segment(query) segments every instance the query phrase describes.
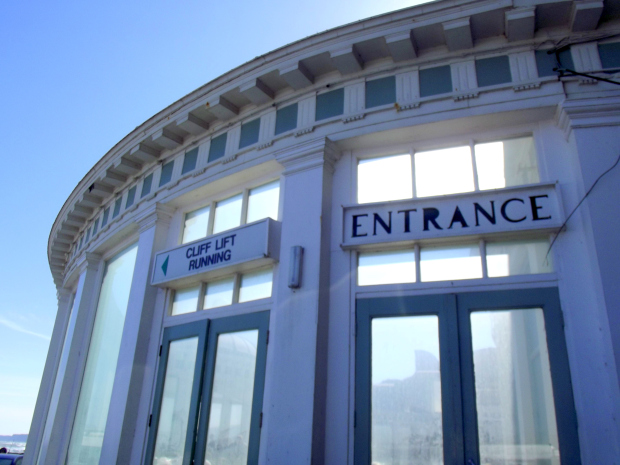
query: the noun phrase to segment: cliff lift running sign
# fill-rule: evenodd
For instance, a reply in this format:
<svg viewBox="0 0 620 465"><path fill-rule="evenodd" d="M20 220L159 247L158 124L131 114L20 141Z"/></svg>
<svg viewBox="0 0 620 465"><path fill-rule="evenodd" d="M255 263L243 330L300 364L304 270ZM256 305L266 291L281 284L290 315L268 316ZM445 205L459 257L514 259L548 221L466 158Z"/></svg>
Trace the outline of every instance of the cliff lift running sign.
<svg viewBox="0 0 620 465"><path fill-rule="evenodd" d="M207 272L267 258L275 259L279 247L277 243L279 236L279 223L271 219L267 219L243 226L156 254L152 280L152 285L161 285Z"/></svg>

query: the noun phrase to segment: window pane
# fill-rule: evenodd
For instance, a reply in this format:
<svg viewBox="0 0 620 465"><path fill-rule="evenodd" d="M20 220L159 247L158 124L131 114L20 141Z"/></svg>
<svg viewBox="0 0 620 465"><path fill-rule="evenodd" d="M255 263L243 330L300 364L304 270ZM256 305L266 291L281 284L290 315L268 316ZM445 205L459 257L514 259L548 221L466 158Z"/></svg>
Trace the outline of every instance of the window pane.
<svg viewBox="0 0 620 465"><path fill-rule="evenodd" d="M242 193L219 202L216 205L213 231L214 234L236 227L240 225L242 205Z"/></svg>
<svg viewBox="0 0 620 465"><path fill-rule="evenodd" d="M299 104L295 103L286 107L278 109L276 113L276 119L275 136L282 133L297 128L297 123L298 105Z"/></svg>
<svg viewBox="0 0 620 465"><path fill-rule="evenodd" d="M458 147L424 152L415 153L415 171L416 193L417 197L423 197L468 192L474 191L474 183L472 162L469 146Z"/></svg>
<svg viewBox="0 0 620 465"><path fill-rule="evenodd" d="M415 254L413 250L393 251L369 253L362 253L359 255L358 270L358 285L362 286L371 285L401 283L411 283L416 281Z"/></svg>
<svg viewBox="0 0 620 465"><path fill-rule="evenodd" d="M358 203L365 203L395 200L412 198L412 187L411 158L408 154L361 160L358 165Z"/></svg>
<svg viewBox="0 0 620 465"><path fill-rule="evenodd" d="M184 339L170 342L169 351L165 375L164 386L156 439L153 463L157 464L181 462L183 459L193 382L198 343L198 337Z"/></svg>
<svg viewBox="0 0 620 465"><path fill-rule="evenodd" d="M95 463L99 462L106 423L119 354L121 340L138 246L134 245L107 263L101 290L79 397L77 409L72 431L66 465L77 465Z"/></svg>
<svg viewBox="0 0 620 465"><path fill-rule="evenodd" d="M273 271L271 268L248 273L243 275L241 279L241 285L239 293L239 302L243 302L266 298L271 296L273 275Z"/></svg>
<svg viewBox="0 0 620 465"><path fill-rule="evenodd" d="M268 217L277 220L278 218L279 191L279 181L275 181L250 190L249 195L247 213L247 224Z"/></svg>
<svg viewBox="0 0 620 465"><path fill-rule="evenodd" d="M199 286L189 288L175 291L174 299L171 311L171 316L188 313L197 311L197 307L200 290L200 286Z"/></svg>
<svg viewBox="0 0 620 465"><path fill-rule="evenodd" d="M486 248L488 277L497 277L528 274L547 273L554 271L551 261L551 256L547 257L547 253L549 246L549 241L544 239L533 241L520 241L496 243L487 243Z"/></svg>
<svg viewBox="0 0 620 465"><path fill-rule="evenodd" d="M479 443L481 463L491 463L500 465L533 463L554 465L560 464L555 414L543 313L541 308L518 310L473 312L471 317Z"/></svg>
<svg viewBox="0 0 620 465"><path fill-rule="evenodd" d="M171 181L172 177L174 164L174 160L172 160L162 166L160 177L159 187L161 187Z"/></svg>
<svg viewBox="0 0 620 465"><path fill-rule="evenodd" d="M205 463L218 464L243 465L247 464L251 416L256 365L258 337L258 330L245 331L218 335L217 348L208 426L205 456Z"/></svg>
<svg viewBox="0 0 620 465"><path fill-rule="evenodd" d="M344 88L335 90L318 95L317 94L316 101L315 119L316 121L340 115L344 113Z"/></svg>
<svg viewBox="0 0 620 465"><path fill-rule="evenodd" d="M141 194L141 198L142 198L149 194L151 190L152 183L153 177L153 173L150 174L144 178Z"/></svg>
<svg viewBox="0 0 620 465"><path fill-rule="evenodd" d="M185 153L184 158L182 169L182 175L183 175L195 169L197 161L198 151L198 147L197 147Z"/></svg>
<svg viewBox="0 0 620 465"><path fill-rule="evenodd" d="M210 211L210 207L206 205L206 207L196 210L185 215L185 219L182 243L183 244L206 237Z"/></svg>
<svg viewBox="0 0 620 465"><path fill-rule="evenodd" d="M371 462L384 465L417 464L423 465L443 463L442 410L438 325L438 316L411 316L407 317L377 318L372 319L372 345L371 456Z"/></svg>
<svg viewBox="0 0 620 465"><path fill-rule="evenodd" d="M482 278L482 264L478 245L466 245L455 247L435 247L422 249L420 261L421 269L421 281L425 282L449 280L471 279Z"/></svg>
<svg viewBox="0 0 620 465"><path fill-rule="evenodd" d="M209 309L229 305L231 305L233 301L234 281L234 277L230 277L221 280L208 283L206 289L203 309Z"/></svg>
<svg viewBox="0 0 620 465"><path fill-rule="evenodd" d="M136 190L137 190L137 186L135 186L130 189L129 189L125 208L128 208L132 206L134 202L135 198Z"/></svg>
<svg viewBox="0 0 620 465"><path fill-rule="evenodd" d="M526 137L502 141L475 145L476 162L479 186L480 190L501 188L535 183L539 182L539 177L533 137Z"/></svg>

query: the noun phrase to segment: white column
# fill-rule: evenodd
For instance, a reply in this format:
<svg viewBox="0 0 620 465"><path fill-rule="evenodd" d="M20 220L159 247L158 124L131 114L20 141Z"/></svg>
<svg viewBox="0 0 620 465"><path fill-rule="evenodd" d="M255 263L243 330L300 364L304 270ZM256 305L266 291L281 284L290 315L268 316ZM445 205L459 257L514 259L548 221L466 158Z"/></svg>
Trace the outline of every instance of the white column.
<svg viewBox="0 0 620 465"><path fill-rule="evenodd" d="M69 346L69 353L64 374L58 374L63 377L57 402L55 416L53 421L46 453L40 463L48 465L55 465L65 462L66 455L79 396L83 373L87 356L91 333L94 322L99 289L103 270L101 257L95 254L85 253L79 266L80 274L75 300L74 310L77 314L72 340Z"/></svg>
<svg viewBox="0 0 620 465"><path fill-rule="evenodd" d="M136 219L139 229L138 249L121 342L118 361L102 447L100 464L129 463L134 437L146 423L146 418L138 418L143 381L152 382L153 369L147 370L146 363L153 319L153 310L158 289L150 285L152 258L155 252L164 247L172 214L174 210L161 204L155 204Z"/></svg>
<svg viewBox="0 0 620 465"><path fill-rule="evenodd" d="M274 291L275 304L270 313L270 329L261 441L260 463L308 465L312 463L323 463L325 424L325 395L327 356L327 315L329 303L329 249L332 172L337 153L327 138L319 138L276 154L277 160L284 166L282 226L280 260ZM301 288L293 289L288 288L288 273L291 247L297 245L304 247L304 256Z"/></svg>
<svg viewBox="0 0 620 465"><path fill-rule="evenodd" d="M64 288L57 289L58 309L42 377L28 438L27 446L24 456L24 464L35 464L40 448L47 449L47 441L42 445L45 433L45 425L49 422L53 422L56 406L51 404L54 385L59 374L58 369L62 353L64 341L73 299L71 290ZM48 430L52 429L50 424ZM47 435L49 440L49 431Z"/></svg>

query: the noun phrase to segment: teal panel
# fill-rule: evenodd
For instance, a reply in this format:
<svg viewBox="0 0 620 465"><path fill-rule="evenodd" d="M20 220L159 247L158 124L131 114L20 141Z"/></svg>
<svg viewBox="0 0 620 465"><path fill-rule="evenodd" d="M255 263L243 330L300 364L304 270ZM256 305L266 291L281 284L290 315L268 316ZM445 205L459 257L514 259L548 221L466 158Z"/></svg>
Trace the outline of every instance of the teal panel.
<svg viewBox="0 0 620 465"><path fill-rule="evenodd" d="M198 147L197 147L185 153L184 158L182 169L182 175L192 171L196 168L198 152Z"/></svg>
<svg viewBox="0 0 620 465"><path fill-rule="evenodd" d="M419 71L420 91L420 96L425 97L453 92L452 85L450 66L441 66L439 67L424 69Z"/></svg>
<svg viewBox="0 0 620 465"><path fill-rule="evenodd" d="M344 89L341 88L333 91L318 95L316 98L316 107L315 120L317 121L344 114Z"/></svg>
<svg viewBox="0 0 620 465"><path fill-rule="evenodd" d="M600 44L598 46L599 54L601 62L603 68L607 69L620 68L620 42L614 42L616 43Z"/></svg>
<svg viewBox="0 0 620 465"><path fill-rule="evenodd" d="M131 207L134 203L137 186L133 186L128 192L127 201L126 199L126 204L125 208L127 208Z"/></svg>
<svg viewBox="0 0 620 465"><path fill-rule="evenodd" d="M255 119L246 123L241 125L241 132L239 145L239 149L249 146L258 142L259 137L260 123L260 118Z"/></svg>
<svg viewBox="0 0 620 465"><path fill-rule="evenodd" d="M174 161L170 161L162 166L161 174L160 178L159 187L161 187L171 181L173 169Z"/></svg>
<svg viewBox="0 0 620 465"><path fill-rule="evenodd" d="M392 104L396 102L396 90L395 77L393 76L379 79L366 82L365 93L365 104L366 108L370 108L378 106Z"/></svg>
<svg viewBox="0 0 620 465"><path fill-rule="evenodd" d="M93 225L93 234L94 236L97 232L98 228L99 218L96 218Z"/></svg>
<svg viewBox="0 0 620 465"><path fill-rule="evenodd" d="M478 87L482 87L508 83L512 81L508 56L499 56L485 59L476 60L475 63L478 85Z"/></svg>
<svg viewBox="0 0 620 465"><path fill-rule="evenodd" d="M149 194L151 190L153 177L152 173L150 174L144 178L141 194L141 198L142 198Z"/></svg>
<svg viewBox="0 0 620 465"><path fill-rule="evenodd" d="M122 204L122 197L118 197L120 198L116 199L114 206L112 218L116 218L120 213L120 211Z"/></svg>
<svg viewBox="0 0 620 465"><path fill-rule="evenodd" d="M227 137L227 133L225 133L212 139L211 142L208 160L208 162L214 161L224 156L225 152Z"/></svg>
<svg viewBox="0 0 620 465"><path fill-rule="evenodd" d="M295 129L297 125L298 105L299 104L295 103L288 106L277 110L276 115L276 121L275 134L277 135L287 131Z"/></svg>
<svg viewBox="0 0 620 465"><path fill-rule="evenodd" d="M549 54L545 49L541 51L536 51L535 54L539 77L552 76L556 76L560 73L552 70L558 66L555 55L554 53ZM575 69L570 51L570 49L566 49L559 53L560 64L564 68Z"/></svg>
<svg viewBox="0 0 620 465"><path fill-rule="evenodd" d="M110 209L109 207L105 209L102 216L102 220L101 227L103 228L108 222Z"/></svg>

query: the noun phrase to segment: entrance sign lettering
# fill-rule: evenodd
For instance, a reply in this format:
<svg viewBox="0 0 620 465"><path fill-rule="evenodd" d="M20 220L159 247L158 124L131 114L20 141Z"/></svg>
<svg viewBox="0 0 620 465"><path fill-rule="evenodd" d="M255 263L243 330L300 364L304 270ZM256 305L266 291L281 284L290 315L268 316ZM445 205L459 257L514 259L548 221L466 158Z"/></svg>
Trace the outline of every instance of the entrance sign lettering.
<svg viewBox="0 0 620 465"><path fill-rule="evenodd" d="M269 218L243 226L169 250L156 254L152 280L152 285L160 285L206 272L261 259L274 258L279 248L277 241L279 237L279 223Z"/></svg>
<svg viewBox="0 0 620 465"><path fill-rule="evenodd" d="M446 237L474 235L515 231L548 229L552 230L561 227L563 217L554 185L540 185L455 195L350 206L344 207L343 217L344 225L344 236L342 246L346 248L366 244L431 239Z"/></svg>

